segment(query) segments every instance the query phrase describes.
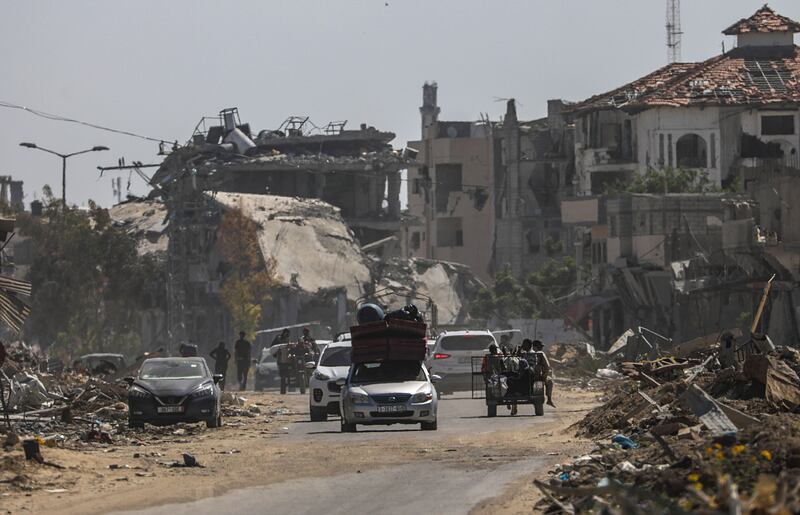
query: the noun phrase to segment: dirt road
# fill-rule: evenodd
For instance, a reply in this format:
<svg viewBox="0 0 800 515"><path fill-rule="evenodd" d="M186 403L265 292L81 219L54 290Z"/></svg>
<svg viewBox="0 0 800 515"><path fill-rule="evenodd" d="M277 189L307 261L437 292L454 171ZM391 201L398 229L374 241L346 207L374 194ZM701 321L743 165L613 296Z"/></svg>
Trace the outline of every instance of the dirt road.
<svg viewBox="0 0 800 515"><path fill-rule="evenodd" d="M497 418L487 419L482 401L453 396L441 401L439 431L422 433L414 426L370 427L353 434L340 434L336 418L326 423L308 423L307 398L298 395L244 394L261 408L256 416L228 418L222 430L188 427L142 439L134 446L91 446L82 450L46 449L47 458L68 468L50 471L26 462L21 472L37 479L28 492L0 489L0 506L11 512L106 513L110 512L159 513L354 513L374 511L378 506L386 513L408 512L411 506L440 513L529 513L535 496L529 479L546 471L549 466L585 449L587 444L572 437L565 429L595 403L595 393L564 391L560 393L560 408L540 417L529 416L530 406L520 410L527 416L509 417L504 409ZM205 468L175 468L167 466L184 452L193 454Z"/></svg>

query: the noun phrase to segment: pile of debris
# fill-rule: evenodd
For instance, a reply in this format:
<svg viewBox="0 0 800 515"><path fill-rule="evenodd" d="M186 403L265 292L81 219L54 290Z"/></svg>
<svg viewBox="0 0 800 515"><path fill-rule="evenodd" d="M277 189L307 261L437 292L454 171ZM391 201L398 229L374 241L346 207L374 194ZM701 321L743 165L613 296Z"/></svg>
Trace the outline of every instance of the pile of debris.
<svg viewBox="0 0 800 515"><path fill-rule="evenodd" d="M592 452L556 467L549 482L535 482L545 495L538 508L549 513L571 513L604 511L614 513L677 513L700 511L707 513L800 513L800 352L790 347L776 347L764 337L756 335L743 345L733 347L736 352L728 367L721 365L725 360L724 341L717 350L706 347L687 358L664 356L657 359L621 362L606 369L618 371L625 378L616 385L616 393L573 427L579 435L592 438L598 444Z"/></svg>

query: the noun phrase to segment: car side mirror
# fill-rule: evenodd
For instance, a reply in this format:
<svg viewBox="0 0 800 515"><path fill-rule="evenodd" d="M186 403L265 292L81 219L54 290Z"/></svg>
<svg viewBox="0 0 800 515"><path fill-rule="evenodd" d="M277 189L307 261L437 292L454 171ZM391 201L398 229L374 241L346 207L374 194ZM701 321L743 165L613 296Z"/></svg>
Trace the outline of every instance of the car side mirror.
<svg viewBox="0 0 800 515"><path fill-rule="evenodd" d="M438 383L442 381L442 377L439 375L438 375L435 374L430 377L432 383Z"/></svg>
<svg viewBox="0 0 800 515"><path fill-rule="evenodd" d="M135 379L134 377L130 376L127 376L122 378L122 380L130 386L132 385Z"/></svg>
<svg viewBox="0 0 800 515"><path fill-rule="evenodd" d="M213 374L212 378L215 384L219 384L223 379L224 378L223 374Z"/></svg>
<svg viewBox="0 0 800 515"><path fill-rule="evenodd" d="M341 378L337 379L335 384L338 386L342 387L346 385L347 379L345 378Z"/></svg>
<svg viewBox="0 0 800 515"><path fill-rule="evenodd" d="M312 361L309 361L305 363L305 368L308 370L314 370L316 367L316 362Z"/></svg>

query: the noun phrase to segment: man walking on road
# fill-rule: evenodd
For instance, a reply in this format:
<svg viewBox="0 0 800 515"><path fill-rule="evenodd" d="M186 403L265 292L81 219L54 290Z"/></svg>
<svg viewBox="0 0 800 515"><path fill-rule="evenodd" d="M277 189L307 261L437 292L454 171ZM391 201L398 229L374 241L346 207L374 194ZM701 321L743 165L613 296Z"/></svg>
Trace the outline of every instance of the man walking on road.
<svg viewBox="0 0 800 515"><path fill-rule="evenodd" d="M552 400L553 386L553 370L546 355L543 351L543 343L539 340L534 340L531 345L533 357L535 355L535 365L537 368L537 372L545 379L545 388L547 404L553 407L556 407ZM532 362L531 366L535 366Z"/></svg>
<svg viewBox="0 0 800 515"><path fill-rule="evenodd" d="M217 348L211 351L210 355L215 361L214 374L221 374L223 377L219 384L220 388L224 390L227 370L229 361L232 355L227 350L224 342L220 342Z"/></svg>
<svg viewBox="0 0 800 515"><path fill-rule="evenodd" d="M250 342L245 339L245 332L239 332L239 338L235 343L234 351L237 369L237 378L241 391L245 390L251 359L251 355L252 347Z"/></svg>

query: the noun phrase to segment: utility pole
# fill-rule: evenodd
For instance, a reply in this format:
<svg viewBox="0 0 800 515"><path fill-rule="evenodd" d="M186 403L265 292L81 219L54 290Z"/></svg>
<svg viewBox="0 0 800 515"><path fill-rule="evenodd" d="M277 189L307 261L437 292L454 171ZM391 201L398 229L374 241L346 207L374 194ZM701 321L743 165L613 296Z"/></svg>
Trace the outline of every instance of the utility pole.
<svg viewBox="0 0 800 515"><path fill-rule="evenodd" d="M34 143L27 142L23 142L18 145L28 148L39 150L58 156L62 159L62 209L65 213L67 208L66 199L66 160L70 157L90 152L103 151L109 150L109 148L105 146L95 146L89 149L67 154L63 154L46 148L41 147Z"/></svg>

